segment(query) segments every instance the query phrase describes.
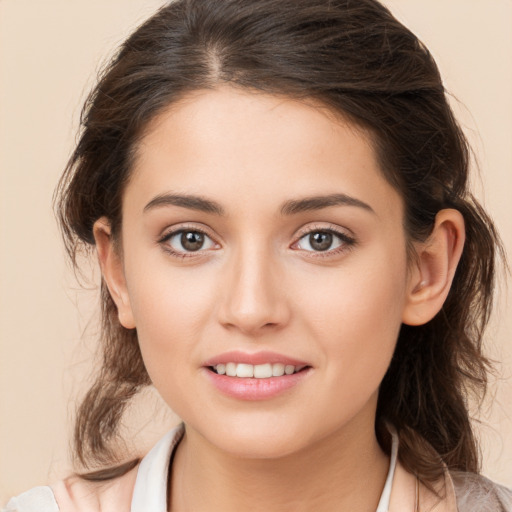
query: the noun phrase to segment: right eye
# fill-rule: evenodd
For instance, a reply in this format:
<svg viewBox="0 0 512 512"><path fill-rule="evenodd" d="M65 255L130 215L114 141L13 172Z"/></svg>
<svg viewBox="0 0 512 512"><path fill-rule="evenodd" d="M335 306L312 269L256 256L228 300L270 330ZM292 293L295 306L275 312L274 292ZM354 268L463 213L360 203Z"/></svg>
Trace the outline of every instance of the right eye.
<svg viewBox="0 0 512 512"><path fill-rule="evenodd" d="M216 243L205 233L197 229L181 229L169 232L159 241L163 245L164 249L173 255L180 257L187 257L189 253L194 253L203 250L207 250L215 247Z"/></svg>

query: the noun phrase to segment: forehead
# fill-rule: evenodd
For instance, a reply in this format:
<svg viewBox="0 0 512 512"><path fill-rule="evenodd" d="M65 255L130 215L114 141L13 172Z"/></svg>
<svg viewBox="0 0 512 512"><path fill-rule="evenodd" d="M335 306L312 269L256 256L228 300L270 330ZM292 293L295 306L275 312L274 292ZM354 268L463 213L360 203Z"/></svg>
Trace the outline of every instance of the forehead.
<svg viewBox="0 0 512 512"><path fill-rule="evenodd" d="M401 203L399 196L384 178L377 161L370 136L366 131L314 100L298 101L289 98L224 86L213 90L201 90L189 94L160 113L148 126L137 147L135 163L125 199L149 199L154 195L172 190L184 193L200 193L227 201L234 208L248 208L252 203L272 207L278 199L284 200L290 197L338 192L357 196L362 194L378 208L389 206L390 195L395 202Z"/></svg>

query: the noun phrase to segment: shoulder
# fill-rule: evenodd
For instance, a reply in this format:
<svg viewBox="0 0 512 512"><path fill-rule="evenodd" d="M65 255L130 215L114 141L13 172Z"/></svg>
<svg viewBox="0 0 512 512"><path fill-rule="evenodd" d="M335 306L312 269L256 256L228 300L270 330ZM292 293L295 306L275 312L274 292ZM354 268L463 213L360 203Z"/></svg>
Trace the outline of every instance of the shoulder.
<svg viewBox="0 0 512 512"><path fill-rule="evenodd" d="M137 473L137 466L121 477L105 482L89 482L77 477L70 477L51 486L36 487L11 499L1 512L124 512L130 512L132 495Z"/></svg>
<svg viewBox="0 0 512 512"><path fill-rule="evenodd" d="M56 500L59 505L59 512L130 512L132 495L137 475L138 465L124 475L114 479L103 482L92 482L86 481L78 477L71 477L52 486Z"/></svg>
<svg viewBox="0 0 512 512"><path fill-rule="evenodd" d="M12 498L2 510L2 512L60 512L58 505L51 487L47 486L39 486L23 493L16 497Z"/></svg>
<svg viewBox="0 0 512 512"><path fill-rule="evenodd" d="M460 512L512 512L512 489L496 483L483 476L471 473L459 472L450 472L457 501L457 505Z"/></svg>

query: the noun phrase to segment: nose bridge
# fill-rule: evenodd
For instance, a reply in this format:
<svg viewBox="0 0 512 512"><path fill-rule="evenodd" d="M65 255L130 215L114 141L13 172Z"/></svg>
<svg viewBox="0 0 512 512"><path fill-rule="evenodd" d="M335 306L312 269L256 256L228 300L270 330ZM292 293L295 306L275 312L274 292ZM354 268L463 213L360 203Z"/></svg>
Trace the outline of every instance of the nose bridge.
<svg viewBox="0 0 512 512"><path fill-rule="evenodd" d="M229 276L225 282L226 287L221 312L221 322L234 326L246 333L252 333L266 326L278 326L283 324L287 318L286 298L280 285L278 263L271 249L262 241L254 238L238 246L233 252L230 259L226 264Z"/></svg>

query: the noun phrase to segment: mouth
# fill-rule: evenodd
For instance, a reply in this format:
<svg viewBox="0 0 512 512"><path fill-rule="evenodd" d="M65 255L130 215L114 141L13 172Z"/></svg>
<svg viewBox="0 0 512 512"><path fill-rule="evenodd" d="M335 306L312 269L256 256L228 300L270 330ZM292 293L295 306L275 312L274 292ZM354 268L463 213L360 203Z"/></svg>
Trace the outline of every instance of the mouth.
<svg viewBox="0 0 512 512"><path fill-rule="evenodd" d="M291 393L293 389L300 387L303 381L308 381L313 371L313 366L302 361L283 355L270 352L260 352L252 354L236 351L231 351L217 356L205 362L203 368L208 381L221 393L233 399L245 401L254 401L269 400L286 393Z"/></svg>
<svg viewBox="0 0 512 512"><path fill-rule="evenodd" d="M217 375L225 375L228 377L234 377L244 379L250 378L259 379L269 379L275 377L281 377L296 374L306 370L311 367L307 365L296 365L280 363L273 363L253 364L230 362L225 363L220 363L206 368Z"/></svg>

